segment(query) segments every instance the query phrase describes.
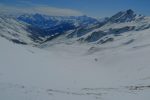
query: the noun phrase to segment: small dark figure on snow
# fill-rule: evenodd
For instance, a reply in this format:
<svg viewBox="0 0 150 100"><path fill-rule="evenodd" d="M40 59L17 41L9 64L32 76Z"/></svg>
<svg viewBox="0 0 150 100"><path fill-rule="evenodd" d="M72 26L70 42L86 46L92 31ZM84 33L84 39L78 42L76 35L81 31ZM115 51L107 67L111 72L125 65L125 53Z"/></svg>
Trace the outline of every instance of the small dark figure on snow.
<svg viewBox="0 0 150 100"><path fill-rule="evenodd" d="M98 59L97 58L94 59L97 63Z"/></svg>

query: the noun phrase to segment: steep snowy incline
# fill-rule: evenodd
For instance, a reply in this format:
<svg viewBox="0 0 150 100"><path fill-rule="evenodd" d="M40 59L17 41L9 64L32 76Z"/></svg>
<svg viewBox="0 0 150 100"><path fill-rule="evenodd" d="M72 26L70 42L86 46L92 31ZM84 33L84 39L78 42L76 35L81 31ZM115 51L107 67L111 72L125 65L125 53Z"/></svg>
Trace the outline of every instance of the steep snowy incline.
<svg viewBox="0 0 150 100"><path fill-rule="evenodd" d="M22 22L20 22L16 20L13 18L6 16L1 15L0 18L0 36L1 36L7 39L16 43L23 44L34 44L33 40L28 36L32 35L27 31L28 29L27 27L28 25Z"/></svg>

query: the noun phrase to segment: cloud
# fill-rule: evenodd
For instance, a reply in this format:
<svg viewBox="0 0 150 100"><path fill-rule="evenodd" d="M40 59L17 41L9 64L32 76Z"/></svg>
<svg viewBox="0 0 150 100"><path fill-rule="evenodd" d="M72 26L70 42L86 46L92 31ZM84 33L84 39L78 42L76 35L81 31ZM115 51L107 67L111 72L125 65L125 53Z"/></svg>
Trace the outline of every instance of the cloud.
<svg viewBox="0 0 150 100"><path fill-rule="evenodd" d="M69 9L64 9L52 7L45 6L42 6L38 7L34 7L34 10L40 12L44 14L55 15L68 16L73 16L82 15L84 14L80 12L75 10Z"/></svg>
<svg viewBox="0 0 150 100"><path fill-rule="evenodd" d="M11 14L18 14L27 13L32 14L39 13L47 15L56 16L79 16L84 14L76 10L71 9L59 8L54 7L50 7L46 5L37 5L26 7L14 6L10 6L2 4L0 4L0 13Z"/></svg>

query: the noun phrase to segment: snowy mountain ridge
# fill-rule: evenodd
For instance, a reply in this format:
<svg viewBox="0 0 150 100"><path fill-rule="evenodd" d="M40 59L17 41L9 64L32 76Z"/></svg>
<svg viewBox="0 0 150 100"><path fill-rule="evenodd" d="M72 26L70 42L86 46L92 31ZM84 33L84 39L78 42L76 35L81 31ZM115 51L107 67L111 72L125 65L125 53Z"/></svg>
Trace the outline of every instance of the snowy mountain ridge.
<svg viewBox="0 0 150 100"><path fill-rule="evenodd" d="M88 42L89 43L103 44L109 42L113 42L119 35L120 37L123 35L122 33L133 31L138 31L150 28L150 18L142 15L139 15L135 14L135 12L130 9L128 10L119 12L111 17L109 18L105 18L102 20L100 20L85 16L66 16L68 17L62 16L52 16L37 14L26 14L14 17L8 16L2 16L1 14L1 21L7 19L7 20L11 19L17 22L13 23L10 23L10 21L8 26L5 25L4 29L5 27L10 28L11 31L12 29L9 25L14 26L13 32L18 27L21 29L17 29L24 32L15 32L20 38L23 34L27 34L23 37L26 37L27 41L22 39L23 40L17 40L17 39L14 41L20 41L20 43L27 44L32 42L32 44L51 42L51 41L63 42L68 41L84 43ZM7 29L4 31L6 31L8 35L13 35L12 37L14 37L14 32L13 33L7 30ZM9 39L4 32L1 32L1 35L6 37L7 39L11 40L13 39ZM6 23L1 23L1 27L2 25ZM26 28L22 28L22 26L24 27ZM57 41L57 37L59 40ZM19 24L23 23L22 24L22 25Z"/></svg>
<svg viewBox="0 0 150 100"><path fill-rule="evenodd" d="M40 26L44 23L37 26L18 19L18 16L6 16L0 15L0 89L0 100L71 100L149 100L150 96L150 51L150 17L148 17L137 15L131 10L120 12L109 18L105 18L95 23L77 26L76 21L70 22L65 22L58 18L52 19L62 23L56 24L50 28L44 28ZM24 16L31 18L32 20L36 20L28 16ZM83 22L85 15L82 20L78 20ZM50 19L44 17L44 20ZM85 23L89 23L88 19Z"/></svg>
<svg viewBox="0 0 150 100"><path fill-rule="evenodd" d="M71 40L71 43L79 42L80 43L97 44L102 44L114 42L119 40L122 38L129 38L125 36L129 35L129 37L135 36L133 35L143 30L146 30L150 28L150 17L147 17L140 15L135 14L132 10L126 10L128 11L120 12L111 17L106 19L102 22L91 26L89 27L79 27L78 29L67 32L65 35L61 35L60 37L54 39L54 42L50 41L47 43L45 44L64 43L69 43ZM118 17L118 14L121 13L120 17ZM133 34L129 34L127 33L133 33ZM114 21L117 19L117 22ZM116 18L113 16L117 16ZM124 21L122 20L123 18L124 20ZM131 17L132 15L132 19ZM130 17L130 21L129 19ZM128 42L127 40L126 42ZM122 21L119 21L120 20Z"/></svg>

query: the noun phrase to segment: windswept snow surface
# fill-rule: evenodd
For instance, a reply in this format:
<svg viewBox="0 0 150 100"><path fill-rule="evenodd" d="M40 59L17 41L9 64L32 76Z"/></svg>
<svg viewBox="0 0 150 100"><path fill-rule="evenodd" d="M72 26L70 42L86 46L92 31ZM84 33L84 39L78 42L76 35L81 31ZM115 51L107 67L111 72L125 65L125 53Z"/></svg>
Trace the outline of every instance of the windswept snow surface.
<svg viewBox="0 0 150 100"><path fill-rule="evenodd" d="M0 100L149 100L150 96L150 42L149 38L150 38L149 30L145 30L139 32L131 37L127 36L128 38L119 39L111 43L105 44L100 46L83 44L79 45L77 43L70 45L63 43L51 46L47 48L37 48L26 45L26 46L15 44L1 37L0 38L0 96ZM123 43L125 44L114 46L113 48L113 44L117 44L119 43ZM135 36L135 40L131 41L130 38L133 39Z"/></svg>

